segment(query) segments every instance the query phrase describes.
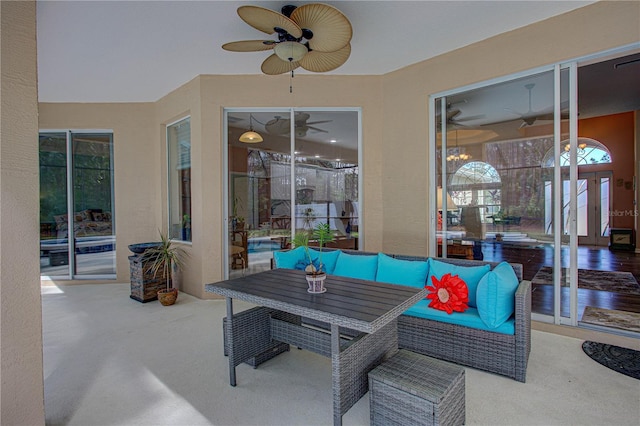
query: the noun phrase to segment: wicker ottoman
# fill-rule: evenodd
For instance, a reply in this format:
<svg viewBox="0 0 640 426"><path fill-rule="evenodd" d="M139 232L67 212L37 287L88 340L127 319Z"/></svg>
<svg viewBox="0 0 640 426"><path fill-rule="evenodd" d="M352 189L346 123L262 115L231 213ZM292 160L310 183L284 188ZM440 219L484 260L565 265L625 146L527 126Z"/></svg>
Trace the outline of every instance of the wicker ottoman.
<svg viewBox="0 0 640 426"><path fill-rule="evenodd" d="M398 353L370 372L368 376L369 384L370 412L371 425L460 425L465 423L465 369L457 365L401 349Z"/></svg>

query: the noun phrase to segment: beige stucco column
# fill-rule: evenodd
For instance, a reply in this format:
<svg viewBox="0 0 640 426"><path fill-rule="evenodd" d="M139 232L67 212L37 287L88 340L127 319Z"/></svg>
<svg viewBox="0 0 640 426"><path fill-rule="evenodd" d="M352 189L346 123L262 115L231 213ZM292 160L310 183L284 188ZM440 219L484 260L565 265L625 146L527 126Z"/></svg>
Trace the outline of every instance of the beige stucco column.
<svg viewBox="0 0 640 426"><path fill-rule="evenodd" d="M39 205L37 71L36 26L36 2L13 2L1 1L0 6L1 24L0 28L1 52L0 199L0 349L1 356L0 371L0 425L35 425L44 424L42 330L42 316L40 290L38 217Z"/></svg>

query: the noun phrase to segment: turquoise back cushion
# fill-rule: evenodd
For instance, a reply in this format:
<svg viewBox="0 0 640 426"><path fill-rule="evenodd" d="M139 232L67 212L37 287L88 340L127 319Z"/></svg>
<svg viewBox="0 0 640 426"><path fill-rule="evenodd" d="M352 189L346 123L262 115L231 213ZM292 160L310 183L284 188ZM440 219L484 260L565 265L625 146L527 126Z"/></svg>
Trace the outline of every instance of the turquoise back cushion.
<svg viewBox="0 0 640 426"><path fill-rule="evenodd" d="M502 262L491 271L486 274L480 281L477 288L477 307L479 316L488 327L497 328L510 318L514 312L515 304L514 300L516 290L519 284L518 279L512 267L506 262Z"/></svg>
<svg viewBox="0 0 640 426"><path fill-rule="evenodd" d="M421 288L425 286L426 279L429 268L428 261L414 261L395 259L382 253L378 253L378 264L377 268L376 281L404 285Z"/></svg>
<svg viewBox="0 0 640 426"><path fill-rule="evenodd" d="M322 262L324 266L324 272L328 274L334 274L335 267L339 256L341 252L340 250L336 250L326 251L322 250ZM310 248L309 249L312 259L319 259L320 251Z"/></svg>
<svg viewBox="0 0 640 426"><path fill-rule="evenodd" d="M453 275L457 275L467 284L469 300L467 304L471 307L476 307L476 290L480 279L490 271L490 265L488 264L480 266L464 267L443 262L430 258L429 261L429 270L428 285L432 285L431 275L434 275L439 281L445 273L450 273Z"/></svg>
<svg viewBox="0 0 640 426"><path fill-rule="evenodd" d="M351 255L340 251L333 274L353 278L369 280L375 280L378 263L378 256L374 255Z"/></svg>
<svg viewBox="0 0 640 426"><path fill-rule="evenodd" d="M305 252L303 247L299 247L292 250L284 251L275 251L273 255L276 267L286 269L296 269L296 266L300 260L304 260Z"/></svg>

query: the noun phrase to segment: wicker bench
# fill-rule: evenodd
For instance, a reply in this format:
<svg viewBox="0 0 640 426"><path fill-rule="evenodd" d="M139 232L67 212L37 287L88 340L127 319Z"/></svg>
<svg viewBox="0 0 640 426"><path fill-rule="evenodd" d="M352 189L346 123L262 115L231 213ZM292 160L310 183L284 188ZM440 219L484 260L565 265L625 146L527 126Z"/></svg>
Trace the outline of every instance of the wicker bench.
<svg viewBox="0 0 640 426"><path fill-rule="evenodd" d="M272 340L262 346L263 352L244 360L244 363L256 368L261 364L269 360L282 353L290 350L289 344ZM262 323L267 324L274 311L263 307L255 307L237 314L234 320L236 322L235 326L240 327L251 327L254 323L259 323L262 317ZM228 344L229 346L227 335L228 331L227 318L223 318L223 336L224 356L228 356L229 351Z"/></svg>
<svg viewBox="0 0 640 426"><path fill-rule="evenodd" d="M401 349L397 354L374 369L369 374L370 425L460 425L465 423L465 373L463 368L453 364Z"/></svg>

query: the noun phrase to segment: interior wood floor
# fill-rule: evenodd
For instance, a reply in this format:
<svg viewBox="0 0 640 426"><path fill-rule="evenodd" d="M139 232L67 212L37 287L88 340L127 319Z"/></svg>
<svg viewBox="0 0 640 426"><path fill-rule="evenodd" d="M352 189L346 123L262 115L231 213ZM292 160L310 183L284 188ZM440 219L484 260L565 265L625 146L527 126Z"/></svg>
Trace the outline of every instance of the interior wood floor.
<svg viewBox="0 0 640 426"><path fill-rule="evenodd" d="M482 249L484 260L489 261L505 261L523 264L523 278L530 281L540 268L544 266L553 266L553 249L550 245L536 246L519 246L514 244L495 242L482 242ZM578 251L578 269L584 269L631 272L640 283L640 254L626 251L611 251L606 247L579 246ZM640 313L640 296L578 288L578 320L581 320L585 307L589 306ZM532 312L548 315L553 315L554 293L552 285L537 285L532 288ZM563 287L561 291L561 315L569 316L569 288ZM564 249L561 256L563 260L563 267L568 267L568 248Z"/></svg>

